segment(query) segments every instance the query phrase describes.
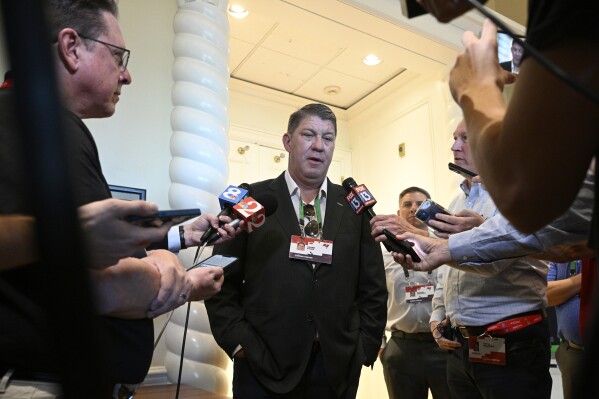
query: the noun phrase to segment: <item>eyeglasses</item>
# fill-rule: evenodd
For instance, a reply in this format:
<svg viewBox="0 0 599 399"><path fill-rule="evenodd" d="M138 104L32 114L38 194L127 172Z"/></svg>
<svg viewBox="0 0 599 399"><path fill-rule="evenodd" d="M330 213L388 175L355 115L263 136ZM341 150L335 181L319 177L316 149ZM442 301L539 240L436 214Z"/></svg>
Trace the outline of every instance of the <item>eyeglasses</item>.
<svg viewBox="0 0 599 399"><path fill-rule="evenodd" d="M303 224L303 229L304 235L314 238L320 238L321 233L320 230L320 226L316 217L315 210L314 206L310 204L303 205L304 218L309 222Z"/></svg>
<svg viewBox="0 0 599 399"><path fill-rule="evenodd" d="M78 33L81 38L99 43L107 46L109 50L115 58L117 62L121 72L123 72L127 69L127 65L130 57L130 50L96 39L86 36L82 34ZM117 51L111 50L116 49Z"/></svg>

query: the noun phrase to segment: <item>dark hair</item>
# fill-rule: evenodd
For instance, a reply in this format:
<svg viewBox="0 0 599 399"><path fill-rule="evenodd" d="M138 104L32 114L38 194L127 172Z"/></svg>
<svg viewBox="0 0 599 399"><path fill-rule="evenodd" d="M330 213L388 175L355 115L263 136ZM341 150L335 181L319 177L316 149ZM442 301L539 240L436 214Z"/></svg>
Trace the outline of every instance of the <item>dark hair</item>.
<svg viewBox="0 0 599 399"><path fill-rule="evenodd" d="M427 199L431 199L431 197L429 193L425 190L419 187L413 186L407 188L400 193L399 198L400 203L401 199L407 194L417 192L421 193L425 195Z"/></svg>
<svg viewBox="0 0 599 399"><path fill-rule="evenodd" d="M47 3L47 12L50 31L50 39L55 40L59 32L65 28L71 28L83 35L94 38L105 32L107 28L101 12L107 12L117 17L118 15L118 6L115 0L49 0Z"/></svg>
<svg viewBox="0 0 599 399"><path fill-rule="evenodd" d="M323 120L327 120L332 122L334 129L335 135L337 134L337 130L336 117L332 110L324 104L316 103L312 103L304 106L292 114L289 119L287 131L288 134L292 134L297 127L304 118L308 116L316 116Z"/></svg>

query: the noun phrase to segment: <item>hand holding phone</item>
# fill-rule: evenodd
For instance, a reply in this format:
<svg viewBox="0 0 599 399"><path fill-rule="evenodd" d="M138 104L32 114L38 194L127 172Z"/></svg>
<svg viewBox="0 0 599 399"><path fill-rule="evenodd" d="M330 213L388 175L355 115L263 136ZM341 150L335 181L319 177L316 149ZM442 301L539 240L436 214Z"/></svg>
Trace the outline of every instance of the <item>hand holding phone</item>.
<svg viewBox="0 0 599 399"><path fill-rule="evenodd" d="M430 225L430 220L439 220L434 216L438 213L449 215L453 215L449 211L440 205L430 199L426 199L421 205L416 212L415 216L420 220L436 230L444 233L448 233L438 229Z"/></svg>
<svg viewBox="0 0 599 399"><path fill-rule="evenodd" d="M237 260L237 257L220 255L221 254L216 254L218 255L213 255L203 260L189 268L188 271L199 267L206 267L210 266L215 267L220 267L224 268L228 266Z"/></svg>
<svg viewBox="0 0 599 399"><path fill-rule="evenodd" d="M421 262L421 259L412 247L408 242L404 241L397 240L393 234L387 230L383 228L383 234L389 239L383 242L387 250L399 253L405 256L410 254L412 261L416 263Z"/></svg>
<svg viewBox="0 0 599 399"><path fill-rule="evenodd" d="M190 219L201 215L201 210L196 208L192 208L190 209L168 210L158 211L156 214L148 216L130 216L126 218L126 221L144 227L159 227L168 222L171 222L175 225Z"/></svg>

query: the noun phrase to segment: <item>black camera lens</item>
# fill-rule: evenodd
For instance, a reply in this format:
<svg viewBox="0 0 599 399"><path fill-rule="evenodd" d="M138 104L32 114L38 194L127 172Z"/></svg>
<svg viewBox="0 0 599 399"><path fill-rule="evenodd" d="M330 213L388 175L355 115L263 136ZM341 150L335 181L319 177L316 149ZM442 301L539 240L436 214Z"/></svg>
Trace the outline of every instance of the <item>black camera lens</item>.
<svg viewBox="0 0 599 399"><path fill-rule="evenodd" d="M429 213L425 211L419 210L416 214L415 216L420 220L426 222L430 217Z"/></svg>

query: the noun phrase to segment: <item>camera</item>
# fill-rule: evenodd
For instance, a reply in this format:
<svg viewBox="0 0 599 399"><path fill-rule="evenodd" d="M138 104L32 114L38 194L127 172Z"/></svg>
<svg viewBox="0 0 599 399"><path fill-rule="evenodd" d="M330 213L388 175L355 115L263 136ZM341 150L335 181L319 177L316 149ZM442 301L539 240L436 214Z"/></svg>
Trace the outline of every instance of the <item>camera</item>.
<svg viewBox="0 0 599 399"><path fill-rule="evenodd" d="M456 336L456 330L453 326L449 324L446 325L441 323L437 325L437 330L441 333L442 337L452 341L455 340Z"/></svg>

